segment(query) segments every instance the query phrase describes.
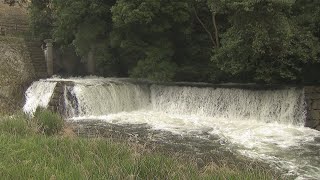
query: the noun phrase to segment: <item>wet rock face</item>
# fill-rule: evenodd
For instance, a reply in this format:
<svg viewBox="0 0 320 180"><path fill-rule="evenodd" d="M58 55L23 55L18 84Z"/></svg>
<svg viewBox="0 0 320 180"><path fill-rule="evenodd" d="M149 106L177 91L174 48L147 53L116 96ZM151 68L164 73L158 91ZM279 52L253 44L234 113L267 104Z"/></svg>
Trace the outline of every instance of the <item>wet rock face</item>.
<svg viewBox="0 0 320 180"><path fill-rule="evenodd" d="M319 130L320 130L320 86L309 86L305 87L305 96L307 108L307 117L306 126L312 128Z"/></svg>

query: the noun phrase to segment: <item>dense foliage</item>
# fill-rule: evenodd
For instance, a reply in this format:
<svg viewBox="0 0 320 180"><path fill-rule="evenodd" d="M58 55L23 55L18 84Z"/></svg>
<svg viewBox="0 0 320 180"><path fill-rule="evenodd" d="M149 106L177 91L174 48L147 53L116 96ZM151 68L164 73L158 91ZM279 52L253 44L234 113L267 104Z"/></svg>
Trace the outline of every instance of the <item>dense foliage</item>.
<svg viewBox="0 0 320 180"><path fill-rule="evenodd" d="M33 31L43 38L52 36L61 47L68 46L73 46L79 56L85 56L92 51L97 61L98 75L111 76L126 76L146 78L161 81L183 81L236 82L265 82L269 83L288 82L303 82L305 68L319 62L320 47L319 43L320 33L320 3L315 0L259 0L182 0L178 1L164 0L112 0L108 1L98 0L32 0L30 8Z"/></svg>

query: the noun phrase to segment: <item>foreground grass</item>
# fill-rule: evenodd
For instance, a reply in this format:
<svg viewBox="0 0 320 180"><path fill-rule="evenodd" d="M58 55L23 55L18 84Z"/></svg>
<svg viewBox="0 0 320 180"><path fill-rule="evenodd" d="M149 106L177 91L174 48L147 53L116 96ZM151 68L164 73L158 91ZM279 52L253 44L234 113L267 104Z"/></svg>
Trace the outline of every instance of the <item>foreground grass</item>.
<svg viewBox="0 0 320 180"><path fill-rule="evenodd" d="M104 139L87 139L76 137L65 137L61 135L49 136L39 133L38 129L35 124L30 121L26 121L23 116L17 116L13 117L6 117L0 118L0 175L1 179L275 179L272 173L262 168L253 169L249 168L243 171L243 167L238 169L235 167L219 166L211 164L199 169L194 161L181 159L169 154L163 154L146 151L143 147L126 143L119 143Z"/></svg>

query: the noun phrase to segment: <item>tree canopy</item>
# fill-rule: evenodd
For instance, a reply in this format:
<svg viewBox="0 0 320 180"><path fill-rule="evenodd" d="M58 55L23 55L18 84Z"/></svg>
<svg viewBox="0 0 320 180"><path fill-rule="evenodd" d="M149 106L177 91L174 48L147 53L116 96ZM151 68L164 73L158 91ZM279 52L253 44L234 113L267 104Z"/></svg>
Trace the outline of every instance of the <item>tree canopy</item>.
<svg viewBox="0 0 320 180"><path fill-rule="evenodd" d="M34 32L43 38L52 37L61 47L68 46L73 46L79 56L86 56L93 48L97 61L98 75L113 76L127 76L145 78L160 81L196 81L219 82L259 82L266 83L299 82L305 81L303 74L307 65L320 63L320 2L313 0L183 0L178 1L164 0L111 0L107 1L99 0L32 0L30 7L32 27Z"/></svg>

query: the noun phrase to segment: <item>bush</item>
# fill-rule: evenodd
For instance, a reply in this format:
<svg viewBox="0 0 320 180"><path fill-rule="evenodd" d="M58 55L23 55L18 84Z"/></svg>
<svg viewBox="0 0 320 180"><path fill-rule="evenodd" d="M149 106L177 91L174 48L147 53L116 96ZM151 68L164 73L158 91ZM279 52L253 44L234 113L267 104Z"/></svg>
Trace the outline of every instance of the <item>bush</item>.
<svg viewBox="0 0 320 180"><path fill-rule="evenodd" d="M52 135L57 133L61 131L63 127L64 123L64 121L60 115L56 113L49 110L43 109L38 108L35 113L33 118L36 123L37 123L40 129L44 134L48 135Z"/></svg>

